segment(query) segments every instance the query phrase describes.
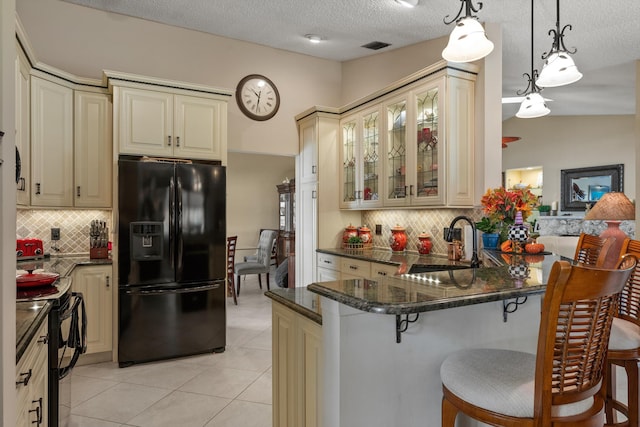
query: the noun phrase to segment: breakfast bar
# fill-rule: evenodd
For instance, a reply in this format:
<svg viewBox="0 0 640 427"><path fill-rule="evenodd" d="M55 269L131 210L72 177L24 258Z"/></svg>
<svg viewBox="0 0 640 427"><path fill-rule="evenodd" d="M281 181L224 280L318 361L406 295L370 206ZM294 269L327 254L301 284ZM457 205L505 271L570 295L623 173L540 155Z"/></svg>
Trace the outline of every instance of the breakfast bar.
<svg viewBox="0 0 640 427"><path fill-rule="evenodd" d="M307 287L308 291L321 296L323 362L322 417L324 425L333 427L440 426L442 392L439 367L447 355L459 349L485 347L520 350L534 353L536 349L542 295L553 263L562 257L552 254L533 258L484 250L481 255L484 267L476 268L442 265L443 270L382 277L314 283ZM481 425L460 416L459 426Z"/></svg>

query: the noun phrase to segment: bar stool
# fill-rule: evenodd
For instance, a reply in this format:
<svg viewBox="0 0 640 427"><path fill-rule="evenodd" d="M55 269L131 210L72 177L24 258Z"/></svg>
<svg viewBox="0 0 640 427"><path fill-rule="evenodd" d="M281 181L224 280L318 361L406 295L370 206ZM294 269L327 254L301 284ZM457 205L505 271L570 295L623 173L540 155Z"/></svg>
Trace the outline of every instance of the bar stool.
<svg viewBox="0 0 640 427"><path fill-rule="evenodd" d="M613 240L609 239L602 239L597 236L581 233L577 244L574 259L577 262L584 265L590 265L598 267L602 266L613 243Z"/></svg>
<svg viewBox="0 0 640 427"><path fill-rule="evenodd" d="M233 296L234 304L237 305L237 295L234 280L235 253L236 250L237 236L229 236L227 239L227 296Z"/></svg>
<svg viewBox="0 0 640 427"><path fill-rule="evenodd" d="M637 266L621 294L619 310L613 321L609 349L607 364L606 425L614 425L634 427L639 427L639 379L640 373L639 369L640 359L640 267ZM627 377L627 405L617 399L616 392L616 366L623 367ZM621 254L629 253L634 255L640 259L640 241L626 239L621 248ZM619 412L627 418L627 422L617 422L617 416Z"/></svg>
<svg viewBox="0 0 640 427"><path fill-rule="evenodd" d="M572 265L566 261L558 261L553 265L544 297L536 354L496 349L473 349L458 351L447 357L441 366L441 377L443 386L442 427L453 427L458 413L462 412L479 421L496 426L553 426L565 423L574 427L603 426L606 389L604 382L608 342L619 295L636 264L635 256L625 256L625 269L607 270L581 265Z"/></svg>

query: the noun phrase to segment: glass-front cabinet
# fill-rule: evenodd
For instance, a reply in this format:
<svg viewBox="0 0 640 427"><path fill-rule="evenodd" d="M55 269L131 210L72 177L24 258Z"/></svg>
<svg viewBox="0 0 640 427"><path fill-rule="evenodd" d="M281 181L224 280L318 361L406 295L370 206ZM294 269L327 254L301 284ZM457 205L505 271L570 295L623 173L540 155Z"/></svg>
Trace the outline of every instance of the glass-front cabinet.
<svg viewBox="0 0 640 427"><path fill-rule="evenodd" d="M341 122L341 146L340 155L341 169L340 208L362 209L382 206L380 178L382 174L382 163L380 141L380 115L379 108L365 111L359 114L345 117Z"/></svg>
<svg viewBox="0 0 640 427"><path fill-rule="evenodd" d="M277 185L279 204L279 232L277 238L277 252L276 250L277 264L279 265L291 254L295 253L295 180L293 179L287 182Z"/></svg>

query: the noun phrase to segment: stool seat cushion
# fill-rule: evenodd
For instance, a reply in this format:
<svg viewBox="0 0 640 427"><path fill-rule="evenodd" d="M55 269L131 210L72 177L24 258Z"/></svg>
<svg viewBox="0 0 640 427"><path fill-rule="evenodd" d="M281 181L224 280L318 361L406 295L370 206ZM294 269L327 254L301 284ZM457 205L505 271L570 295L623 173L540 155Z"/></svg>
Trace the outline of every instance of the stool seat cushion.
<svg viewBox="0 0 640 427"><path fill-rule="evenodd" d="M269 271L264 264L257 262L245 262L241 263L236 263L234 270L236 275L256 274L260 274L265 273Z"/></svg>
<svg viewBox="0 0 640 427"><path fill-rule="evenodd" d="M640 347L640 327L634 323L626 320L614 317L611 330L609 345L609 350L628 350L635 349Z"/></svg>
<svg viewBox="0 0 640 427"><path fill-rule="evenodd" d="M532 418L534 413L534 385L536 358L534 354L515 351L496 349L471 349L456 352L447 357L441 366L440 372L443 385L450 391L463 400L478 407L509 416L523 418ZM556 406L552 409L553 416L566 416L578 414L590 408L592 401L592 397L576 403Z"/></svg>

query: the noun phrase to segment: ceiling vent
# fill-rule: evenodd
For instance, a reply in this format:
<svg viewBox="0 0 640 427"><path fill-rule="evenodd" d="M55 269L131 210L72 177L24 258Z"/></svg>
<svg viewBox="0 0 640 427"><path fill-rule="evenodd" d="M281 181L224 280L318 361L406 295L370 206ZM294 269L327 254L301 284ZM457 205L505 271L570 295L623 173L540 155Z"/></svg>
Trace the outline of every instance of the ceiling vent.
<svg viewBox="0 0 640 427"><path fill-rule="evenodd" d="M373 50L377 50L390 46L391 44L383 42L378 41L374 41L361 46L362 47Z"/></svg>

